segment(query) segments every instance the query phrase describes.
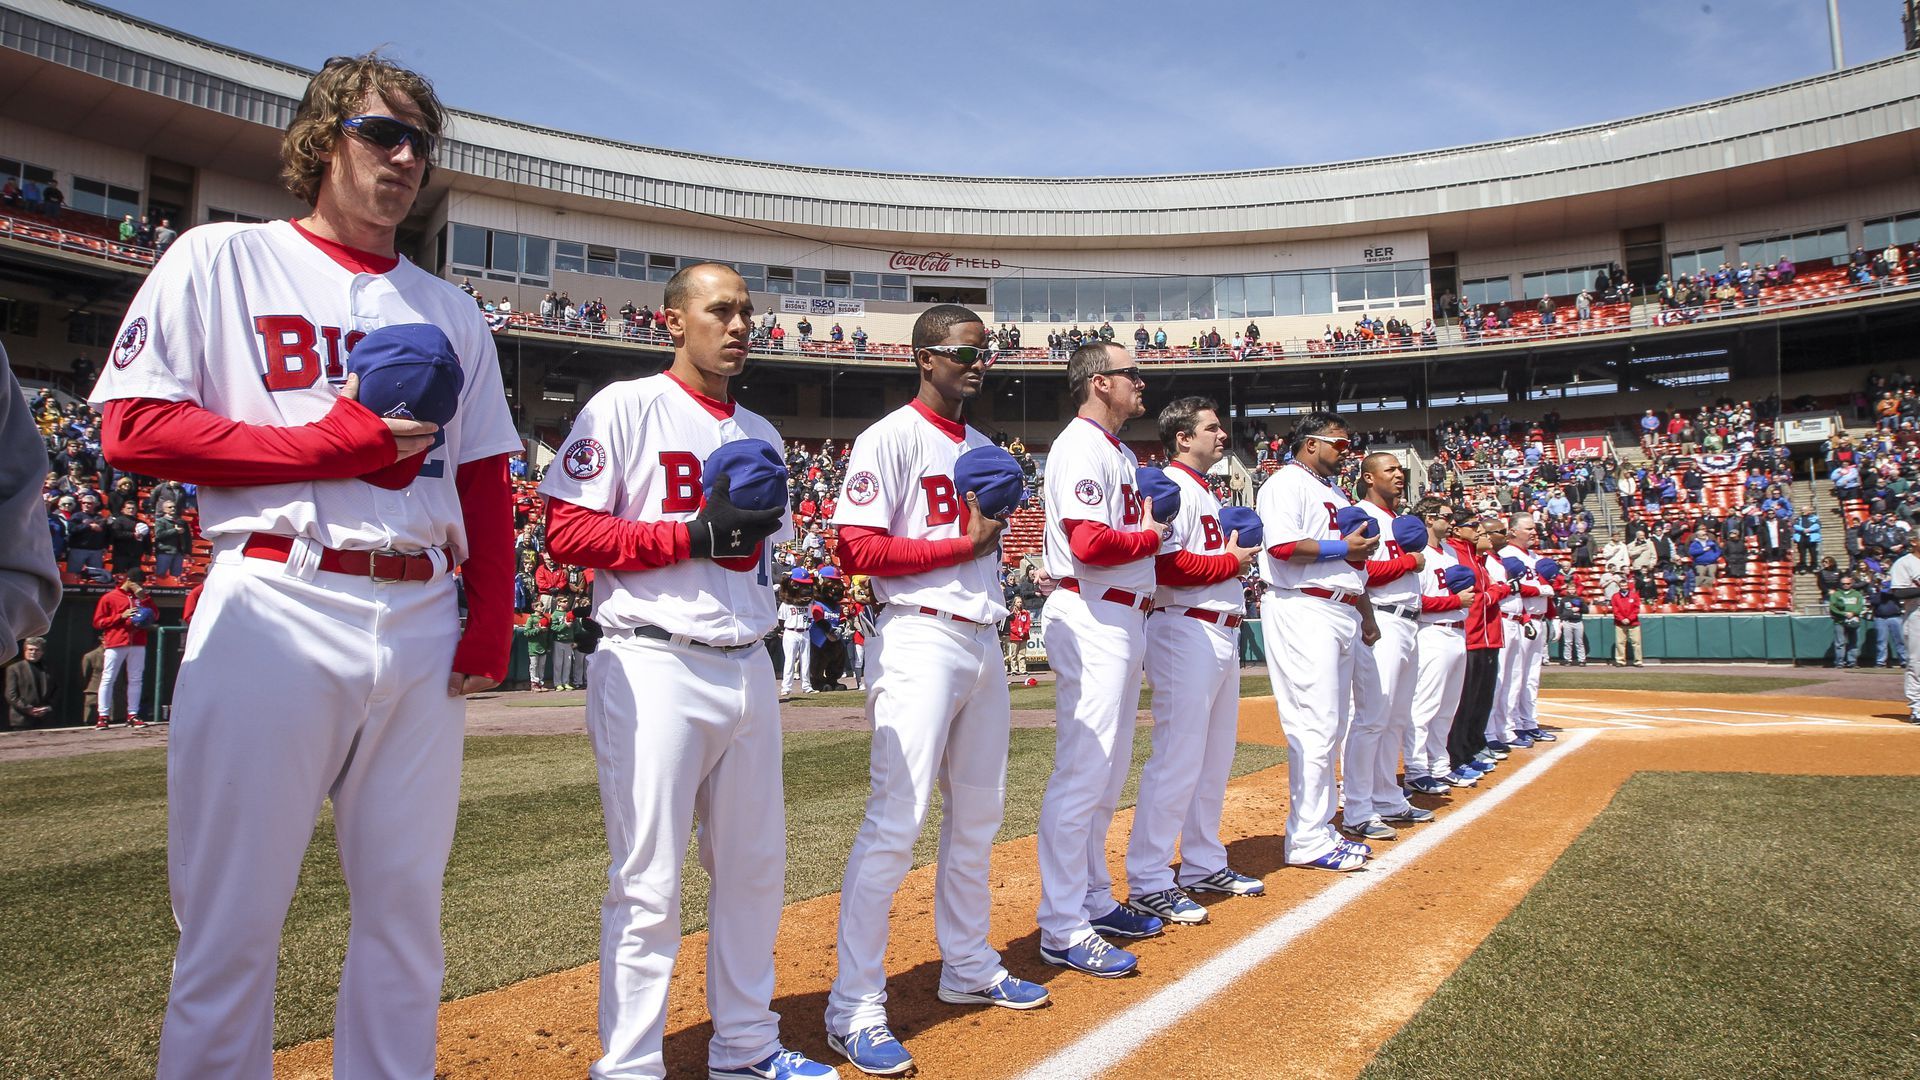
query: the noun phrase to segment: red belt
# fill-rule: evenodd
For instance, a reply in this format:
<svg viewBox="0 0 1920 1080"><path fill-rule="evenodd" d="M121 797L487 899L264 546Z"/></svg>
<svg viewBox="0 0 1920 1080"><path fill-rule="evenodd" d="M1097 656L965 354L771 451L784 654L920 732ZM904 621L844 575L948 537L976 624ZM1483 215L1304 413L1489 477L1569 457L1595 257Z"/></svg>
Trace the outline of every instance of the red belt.
<svg viewBox="0 0 1920 1080"><path fill-rule="evenodd" d="M923 606L917 606L909 609L920 614L976 626L990 625L936 609Z"/></svg>
<svg viewBox="0 0 1920 1080"><path fill-rule="evenodd" d="M1351 593L1344 594L1316 587L1303 587L1296 590L1303 594L1333 601L1350 606L1357 606L1357 594Z"/></svg>
<svg viewBox="0 0 1920 1080"><path fill-rule="evenodd" d="M1189 607L1181 608L1162 607L1155 610L1159 612L1179 614L1205 622L1224 626L1230 629L1238 628L1243 623L1243 615Z"/></svg>
<svg viewBox="0 0 1920 1080"><path fill-rule="evenodd" d="M431 581L435 574L434 562L426 552L410 553L391 551L340 550L321 548L318 570L366 578L381 583ZM294 544L293 538L272 534L252 533L241 548L243 556L266 559L283 563L287 562Z"/></svg>
<svg viewBox="0 0 1920 1080"><path fill-rule="evenodd" d="M1116 588L1108 588L1097 597L1105 601L1116 603L1146 612L1152 610L1152 598ZM1076 593L1081 593L1081 582L1075 577L1064 577L1059 580L1059 586Z"/></svg>

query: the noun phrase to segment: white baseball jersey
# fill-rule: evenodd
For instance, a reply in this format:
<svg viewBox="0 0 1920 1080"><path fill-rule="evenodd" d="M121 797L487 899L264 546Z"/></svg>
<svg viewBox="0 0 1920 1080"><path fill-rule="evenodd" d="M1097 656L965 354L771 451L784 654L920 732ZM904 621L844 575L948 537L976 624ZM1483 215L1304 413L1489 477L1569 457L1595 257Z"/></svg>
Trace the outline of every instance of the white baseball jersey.
<svg viewBox="0 0 1920 1080"><path fill-rule="evenodd" d="M1095 582L1147 596L1155 591L1155 561L1151 556L1115 566L1092 566L1074 557L1063 525L1069 519L1102 523L1117 531L1138 531L1146 527L1142 496L1136 491L1137 456L1113 435L1091 419L1075 417L1050 448L1045 465L1044 499L1046 514L1043 550L1044 569L1056 579L1072 576L1090 584Z"/></svg>
<svg viewBox="0 0 1920 1080"><path fill-rule="evenodd" d="M882 418L855 439L846 467L846 479L835 511L835 525L878 528L893 536L926 541L950 540L964 536L969 509L953 481L954 466L962 452L991 445L991 441L970 426L942 418L915 400ZM875 598L883 603L923 606L979 623L997 623L1008 614L998 576L999 548L972 560L916 574L871 577Z"/></svg>
<svg viewBox="0 0 1920 1080"><path fill-rule="evenodd" d="M542 494L631 521L692 521L703 504L702 463L724 443L757 438L778 451L782 440L769 421L740 406L699 396L667 371L650 377L613 383L594 395L577 418L562 451L538 488ZM759 640L775 626L777 603L771 587L771 549L793 535L791 518L783 518L779 529L761 547L755 566L742 572L701 557L646 570L597 570L594 576L595 617L610 630L652 625L709 645L737 645Z"/></svg>
<svg viewBox="0 0 1920 1080"><path fill-rule="evenodd" d="M780 626L787 632L796 633L805 633L810 629L811 623L810 604L778 604Z"/></svg>
<svg viewBox="0 0 1920 1080"><path fill-rule="evenodd" d="M1296 589L1311 587L1355 593L1362 592L1366 580L1363 569L1344 560L1295 563L1277 559L1269 552L1272 547L1308 539L1318 541L1340 540L1343 536L1334 519L1339 508L1353 504L1345 492L1294 460L1281 468L1258 491L1255 507L1262 521L1264 546L1259 558L1262 577L1273 588Z"/></svg>
<svg viewBox="0 0 1920 1080"><path fill-rule="evenodd" d="M202 531L211 541L256 532L305 537L335 549L451 547L456 564L466 556L466 537L454 476L458 465L522 449L506 404L493 338L469 295L403 259L385 274L357 273L342 266L286 220L255 225L211 224L188 230L168 249L133 299L90 403L142 398L193 402L224 418L260 425L298 426L320 421L333 407L345 378L347 353L370 331L393 324L430 323L448 335L466 376L457 414L442 430L411 485L391 492L352 478L239 487L201 487L198 497Z"/></svg>
<svg viewBox="0 0 1920 1080"><path fill-rule="evenodd" d="M1166 473L1180 487L1181 509L1171 522L1159 552L1163 556L1183 549L1201 555L1225 554L1228 539L1219 522L1220 503L1202 476L1181 462L1175 461L1166 466ZM1222 581L1203 586L1158 585L1154 594L1157 607L1188 607L1239 614L1244 611L1244 590L1237 575Z"/></svg>
<svg viewBox="0 0 1920 1080"><path fill-rule="evenodd" d="M1526 583L1540 591L1540 596L1522 597L1517 582L1513 592L1501 602L1502 614L1517 618L1523 613L1533 618L1544 618L1551 604L1554 591L1552 584L1539 580L1532 567L1541 559L1539 555L1510 544L1500 549L1497 555L1498 559L1518 557L1527 568Z"/></svg>
<svg viewBox="0 0 1920 1080"><path fill-rule="evenodd" d="M1424 550L1425 566L1419 576L1422 595L1436 597L1457 595L1446 587L1444 579L1446 569L1461 564L1444 542L1438 546L1431 546ZM1423 613L1421 619L1423 623L1463 625L1469 610L1463 607L1458 609Z"/></svg>
<svg viewBox="0 0 1920 1080"><path fill-rule="evenodd" d="M1496 552L1490 552L1482 556L1483 565L1488 576L1489 585L1508 583L1510 579L1502 562L1503 556ZM1509 611L1509 603L1514 602L1517 596L1517 588L1509 591L1499 604L1503 616L1518 617L1518 606Z"/></svg>
<svg viewBox="0 0 1920 1080"><path fill-rule="evenodd" d="M1418 606L1421 593L1420 571L1410 570L1399 577L1379 585L1367 585L1370 597L1375 603ZM1367 561L1374 563L1390 561L1405 553L1403 548L1392 538L1392 523L1394 515L1364 499L1355 503L1378 524L1381 541Z"/></svg>
<svg viewBox="0 0 1920 1080"><path fill-rule="evenodd" d="M1896 589L1920 587L1920 558L1909 552L1896 560L1891 569L1890 576L1890 587ZM1902 612L1911 612L1920 607L1920 600L1902 600Z"/></svg>

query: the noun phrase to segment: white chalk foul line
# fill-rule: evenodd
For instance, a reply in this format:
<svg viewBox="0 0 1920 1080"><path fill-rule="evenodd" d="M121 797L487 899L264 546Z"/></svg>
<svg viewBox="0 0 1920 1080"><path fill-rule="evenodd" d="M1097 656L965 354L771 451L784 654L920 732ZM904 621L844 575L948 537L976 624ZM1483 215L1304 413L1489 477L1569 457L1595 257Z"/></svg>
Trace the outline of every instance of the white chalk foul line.
<svg viewBox="0 0 1920 1080"><path fill-rule="evenodd" d="M1521 790L1603 731L1589 729L1560 732L1559 740L1506 779L1433 824L1425 826L1370 863L1366 872L1342 874L1333 884L1303 904L1274 918L1247 938L1227 944L1223 952L1146 999L1129 1008L1029 1070L1022 1080L1083 1080L1126 1063L1136 1051L1187 1014L1215 1000L1216 995L1390 877Z"/></svg>

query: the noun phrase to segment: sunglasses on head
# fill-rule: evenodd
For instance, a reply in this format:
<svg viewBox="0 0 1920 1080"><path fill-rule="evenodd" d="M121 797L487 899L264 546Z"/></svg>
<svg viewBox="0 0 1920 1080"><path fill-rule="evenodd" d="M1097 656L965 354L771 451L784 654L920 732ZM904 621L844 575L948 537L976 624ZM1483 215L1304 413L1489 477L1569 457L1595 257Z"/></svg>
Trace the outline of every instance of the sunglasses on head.
<svg viewBox="0 0 1920 1080"><path fill-rule="evenodd" d="M984 367L990 367L995 359L994 351L987 347L967 345L937 345L926 347L926 351L940 354L948 357L963 366L970 366L978 362Z"/></svg>
<svg viewBox="0 0 1920 1080"><path fill-rule="evenodd" d="M342 130L375 146L388 151L394 150L404 142L410 145L415 156L424 160L431 156L432 144L428 136L421 130L389 116L377 115L358 115L341 121Z"/></svg>

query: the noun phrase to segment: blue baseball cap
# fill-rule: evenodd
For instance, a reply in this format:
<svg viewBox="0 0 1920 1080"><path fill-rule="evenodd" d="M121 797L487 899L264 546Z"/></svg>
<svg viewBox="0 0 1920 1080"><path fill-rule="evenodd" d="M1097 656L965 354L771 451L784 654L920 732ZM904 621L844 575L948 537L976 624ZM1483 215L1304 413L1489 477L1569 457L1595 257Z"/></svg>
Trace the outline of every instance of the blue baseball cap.
<svg viewBox="0 0 1920 1080"><path fill-rule="evenodd" d="M1250 508L1237 506L1222 507L1218 519L1223 530L1235 538L1240 545L1248 547L1263 547L1263 525L1257 512Z"/></svg>
<svg viewBox="0 0 1920 1080"><path fill-rule="evenodd" d="M444 426L455 417L466 376L450 341L441 329L425 322L387 325L372 331L353 346L347 360L348 373L359 377L357 401L381 417L413 420Z"/></svg>
<svg viewBox="0 0 1920 1080"><path fill-rule="evenodd" d="M785 508L788 496L788 471L783 461L771 445L759 439L745 438L726 443L713 451L703 464L701 479L704 494L710 499L717 481L722 475L730 478L729 497L735 507L750 511L763 511Z"/></svg>
<svg viewBox="0 0 1920 1080"><path fill-rule="evenodd" d="M975 493L982 512L990 517L1001 517L1015 509L1025 496L1024 473L1017 460L1006 450L994 445L986 445L964 452L956 460L953 477L956 490L961 496L968 492Z"/></svg>
<svg viewBox="0 0 1920 1080"><path fill-rule="evenodd" d="M1141 495L1152 500L1152 516L1162 524L1169 522L1178 514L1181 504L1181 495L1179 486L1163 469L1149 466L1138 468L1136 472L1136 486Z"/></svg>
<svg viewBox="0 0 1920 1080"><path fill-rule="evenodd" d="M1379 533L1378 524L1367 512L1357 505L1349 505L1338 508L1335 512L1337 531L1343 536L1349 535L1358 529L1364 537L1377 537Z"/></svg>

